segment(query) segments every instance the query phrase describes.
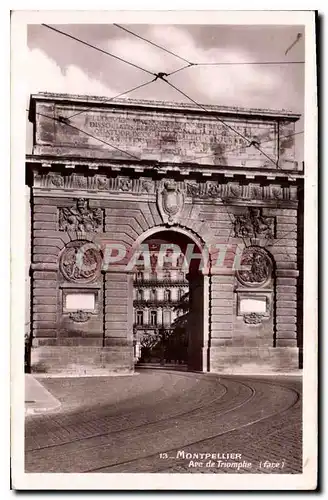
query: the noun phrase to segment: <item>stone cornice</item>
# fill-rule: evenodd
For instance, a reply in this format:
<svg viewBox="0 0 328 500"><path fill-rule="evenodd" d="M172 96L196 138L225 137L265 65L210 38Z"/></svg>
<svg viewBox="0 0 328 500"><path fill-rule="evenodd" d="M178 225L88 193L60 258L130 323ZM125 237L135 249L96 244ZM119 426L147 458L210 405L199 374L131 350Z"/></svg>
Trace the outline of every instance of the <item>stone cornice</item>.
<svg viewBox="0 0 328 500"><path fill-rule="evenodd" d="M91 107L113 107L136 108L143 109L146 111L160 111L167 110L171 113L187 112L196 113L200 115L217 114L235 116L267 117L273 119L287 119L291 121L296 121L300 118L301 114L286 110L277 110L258 108L249 108L213 105L209 104L197 106L189 103L148 100L141 99L121 98L111 99L107 97L43 92L31 95L30 100L30 116L33 116L35 101L54 103L60 105L70 105L77 106L88 109ZM202 109L201 106L207 110Z"/></svg>
<svg viewBox="0 0 328 500"><path fill-rule="evenodd" d="M33 170L72 172L80 170L81 168L92 173L106 173L110 175L116 175L127 170L132 170L139 175L143 173L147 174L155 172L163 176L170 175L191 176L193 173L200 174L204 177L223 176L227 178L242 177L249 179L253 179L259 177L269 180L282 179L294 182L304 178L303 165L298 166L297 162L292 162L292 168L277 169L252 167L250 163L240 166L226 166L200 163L194 162L190 163L160 162L156 160L147 160L135 161L132 159L128 161L124 160L113 160L86 158L77 158L34 154L32 155L26 155L26 164Z"/></svg>

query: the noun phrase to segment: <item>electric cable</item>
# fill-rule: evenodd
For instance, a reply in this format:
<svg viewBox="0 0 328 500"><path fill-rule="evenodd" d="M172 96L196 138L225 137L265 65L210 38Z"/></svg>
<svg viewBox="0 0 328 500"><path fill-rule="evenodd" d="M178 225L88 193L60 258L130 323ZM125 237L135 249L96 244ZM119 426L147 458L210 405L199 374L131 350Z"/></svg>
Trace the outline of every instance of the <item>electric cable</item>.
<svg viewBox="0 0 328 500"><path fill-rule="evenodd" d="M193 62L158 44L116 23L113 23L114 26L151 45L156 47L177 58L189 64L169 74L170 75L187 68L197 66L203 66L242 65L275 65L298 64L304 64L304 61L260 61L248 62L250 61L242 62L208 62L204 63L200 62Z"/></svg>
<svg viewBox="0 0 328 500"><path fill-rule="evenodd" d="M118 24L114 23L113 24L114 26L148 43L164 51L169 54L174 56L187 63L189 64L187 65L192 65L192 63L188 60L169 50L149 40Z"/></svg>
<svg viewBox="0 0 328 500"><path fill-rule="evenodd" d="M60 34L67 37L80 43L104 54L114 58L131 66L154 76L156 74L152 72L135 64L120 57L91 44L83 40L51 26L43 23L41 25Z"/></svg>
<svg viewBox="0 0 328 500"><path fill-rule="evenodd" d="M248 62L244 61L246 62L227 62L199 63L195 63L190 66L235 66L256 65L278 65L299 64L305 64L305 61L262 61L264 62L258 61Z"/></svg>
<svg viewBox="0 0 328 500"><path fill-rule="evenodd" d="M106 103L114 100L124 95L128 94L132 92L148 85L154 82L157 78L155 77L154 79L137 86L131 89L114 96L110 98L106 99ZM70 119L87 111L88 110L83 110L75 114L74 112L74 114L64 118L69 119Z"/></svg>

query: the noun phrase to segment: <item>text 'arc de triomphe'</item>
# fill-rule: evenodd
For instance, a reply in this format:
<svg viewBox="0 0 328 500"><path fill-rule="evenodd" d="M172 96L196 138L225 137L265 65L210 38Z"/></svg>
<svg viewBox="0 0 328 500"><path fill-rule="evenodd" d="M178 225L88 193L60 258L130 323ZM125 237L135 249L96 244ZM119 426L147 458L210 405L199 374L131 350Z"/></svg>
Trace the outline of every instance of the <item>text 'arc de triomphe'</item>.
<svg viewBox="0 0 328 500"><path fill-rule="evenodd" d="M225 373L282 372L299 369L302 349L302 302L303 166L295 161L295 123L300 116L289 112L207 106L207 111L187 104L134 100L111 100L103 98L46 93L31 95L29 119L33 124L33 154L26 157L26 177L30 192L31 214L31 255L30 278L32 354L32 370L39 373L89 375L133 371L133 273L124 261L103 267L92 246L103 249L108 243L123 246L129 254L148 238L167 231L195 244L200 251L219 248L221 253L220 265L213 265L213 255L201 274L201 286L190 282L190 288L193 295L190 326L190 353L188 364L190 369ZM76 257L82 245L90 245L85 254L96 266L83 273L77 266ZM241 266L232 265L241 246L246 246L240 259Z"/></svg>

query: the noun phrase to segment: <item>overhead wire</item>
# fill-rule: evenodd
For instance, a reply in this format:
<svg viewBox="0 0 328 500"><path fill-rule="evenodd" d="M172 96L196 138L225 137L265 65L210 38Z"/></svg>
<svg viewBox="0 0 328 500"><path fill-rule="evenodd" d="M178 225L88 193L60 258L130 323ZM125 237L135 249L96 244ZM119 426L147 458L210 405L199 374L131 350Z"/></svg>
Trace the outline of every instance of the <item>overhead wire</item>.
<svg viewBox="0 0 328 500"><path fill-rule="evenodd" d="M114 96L107 99L106 98L106 103L110 101L112 101L124 95L126 95L130 93L148 85L154 82L157 78L155 76L155 78L149 81L135 87L131 89ZM88 110L83 110L64 118L69 119L70 119L87 111Z"/></svg>
<svg viewBox="0 0 328 500"><path fill-rule="evenodd" d="M85 41L70 34L53 27L44 23L41 25L60 34L78 42L85 45L86 46L118 60L138 69L154 76L156 76L156 74L136 64L129 61L98 47L91 44Z"/></svg>
<svg viewBox="0 0 328 500"><path fill-rule="evenodd" d="M194 65L189 64L184 66L183 66L167 74L167 76L171 76L179 72L192 66Z"/></svg>
<svg viewBox="0 0 328 500"><path fill-rule="evenodd" d="M164 51L169 54L174 56L187 63L189 65L193 64L190 61L185 58L182 57L166 48L159 45L154 42L149 40L134 32L116 23L113 23L114 26L144 41Z"/></svg>
<svg viewBox="0 0 328 500"><path fill-rule="evenodd" d="M304 64L304 61L266 61L262 62L258 61L249 62L251 61L239 62L223 62L225 61L217 62L204 62L206 63L198 62L193 62L162 46L138 34L133 31L122 26L116 23L113 23L114 26L142 40L151 45L156 47L177 58L189 64L169 74L170 75L187 68L197 66L211 66L234 65L275 65L298 64Z"/></svg>
<svg viewBox="0 0 328 500"><path fill-rule="evenodd" d="M249 62L251 61L237 62L225 62L221 61L223 62L214 62L198 63L194 63L190 66L233 66L238 65L236 66L255 65L278 65L299 64L305 64L305 61L257 61Z"/></svg>
<svg viewBox="0 0 328 500"><path fill-rule="evenodd" d="M271 65L300 64L304 64L304 61L267 61L261 62L257 61L253 62L224 62L202 63L198 63L192 62L165 48L120 25L114 23L115 26L144 41L180 59L188 64L170 73L158 73L158 77L184 96L186 98L207 112L209 112L207 108L194 100L180 89L164 78L164 76L170 76L189 67L196 66L213 66L226 65L224 66L233 65ZM248 143L248 147L252 145L265 156L268 160L274 164L277 169L279 169L278 160L275 161L268 155L253 141L249 139L215 115L215 118L241 137Z"/></svg>

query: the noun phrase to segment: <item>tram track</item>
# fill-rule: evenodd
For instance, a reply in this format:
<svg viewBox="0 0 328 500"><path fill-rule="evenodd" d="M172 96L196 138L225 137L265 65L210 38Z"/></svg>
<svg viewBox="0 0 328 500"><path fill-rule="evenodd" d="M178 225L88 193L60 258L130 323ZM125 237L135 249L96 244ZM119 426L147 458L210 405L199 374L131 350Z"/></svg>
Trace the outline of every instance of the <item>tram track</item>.
<svg viewBox="0 0 328 500"><path fill-rule="evenodd" d="M191 414L204 408L225 396L227 392L228 388L222 384L220 384L225 390L218 396L203 404L195 407L190 410L176 413L167 417L153 420L149 420L133 427L127 426L117 430L102 432L104 433L96 433L89 436L83 438L73 439L66 440L59 443L52 444L35 448L27 447L26 450L30 452L59 447L67 444L84 441L95 438L114 434L128 430L138 429L138 428L156 423L163 422L168 420L173 419L186 415ZM119 414L115 415L109 417L116 420L122 415ZM160 401L162 404L166 402L168 398L162 398ZM82 422L85 424L89 422L93 422L93 420L91 419ZM139 406L143 408L143 403L141 402ZM177 401L172 400L171 404L175 405L173 404ZM174 398L179 401L181 397ZM181 374L181 378L185 376L185 374ZM135 411L139 409L137 406L134 410ZM60 426L63 429L67 430L67 428ZM107 425L110 425L110 422L107 422ZM198 377L199 381L202 378ZM155 396L153 395L153 401Z"/></svg>
<svg viewBox="0 0 328 500"><path fill-rule="evenodd" d="M26 459L26 468L29 473L39 470L38 461L51 464L42 471L57 472L155 472L168 471L180 466L177 461L171 469L168 463L164 463L159 460L159 453L173 453L179 449L210 444L215 439L229 434L288 411L299 401L299 392L286 385L251 378L247 380L220 376L213 378L216 387L221 386L221 394L193 408L166 417L144 422L135 426L126 426L120 429L55 444L27 450ZM265 405L267 394L266 386L272 394L277 393L277 407L268 414ZM206 374L174 373L179 377L198 377L201 381L210 380ZM200 438L195 440L183 435L188 424L192 433ZM293 393L292 403L286 406L285 400ZM174 400L168 398L167 405L173 404ZM164 445L172 440L173 446ZM206 426L213 430L206 433ZM244 414L250 414L245 422ZM118 413L114 418L120 418ZM118 450L116 456L113 450ZM266 412L263 417L261 411ZM94 462L96 466L90 467Z"/></svg>
<svg viewBox="0 0 328 500"><path fill-rule="evenodd" d="M200 406L194 408L188 411L175 414L168 417L158 419L145 422L141 424L134 426L128 426L122 429L95 434L87 437L75 439L59 443L49 445L37 448L28 448L28 452L37 451L41 451L47 449L59 447L68 444L85 441L101 437L108 436L121 433L129 430L129 431L137 429L154 424L165 422L181 417L189 415L195 412L207 407L222 398L227 392L228 388L220 384L225 388L223 394ZM92 446L86 450L93 448Z"/></svg>
<svg viewBox="0 0 328 500"><path fill-rule="evenodd" d="M183 445L183 449L194 445L210 441L215 438L229 433L235 430L240 429L264 419L271 418L272 414L270 416L259 419L246 424L242 426L236 427L228 430L224 432L215 434L203 439L187 443ZM143 457L118 463L112 466L104 466L96 468L85 470L82 472L87 473L98 472L102 470L110 468L114 468L118 466L130 464L135 463L141 460L147 459L158 458L160 453L156 452ZM230 409L220 413L216 416L222 416L229 413L241 408L243 406L251 401L255 396L256 392L254 388L245 383L238 381L238 383L251 390L251 395L242 403L237 405ZM182 446L173 448L161 450L161 453L168 453L176 452L182 448ZM160 472L160 470L157 470L153 472Z"/></svg>
<svg viewBox="0 0 328 500"><path fill-rule="evenodd" d="M192 414L194 414L194 420L198 421L202 419L205 410L207 410L207 415L211 414L216 418L227 413L234 411L253 398L255 393L253 389L248 387L244 384L236 384L232 381L229 381L230 387L229 395L225 391L226 400L222 402L229 407L219 412L217 406L212 407L215 403L203 405L202 406L197 413L196 409L187 412L183 412L180 416L180 426L183 418L186 423ZM114 434L121 434L128 433L130 436L129 442L131 439L131 432L140 432L142 426L147 430L143 433L148 435L151 431L157 433L167 431L167 421L177 420L179 416L173 416L171 417L155 421L141 426L137 429L129 428L123 430L119 433L110 432L105 435L103 440L92 446L89 445L85 446L83 445L88 441L84 438L79 440L79 452L88 453L93 451L99 453L102 448L108 447L108 439L113 437ZM67 460L69 455L74 454L74 451L71 452L67 449L70 444L69 442L67 447L63 445L57 448L56 457L59 462ZM243 396L242 402L240 400L240 386L242 386L248 390L247 394ZM232 393L232 386L235 385L235 393L233 398ZM31 458L31 453L29 453L27 463L29 465ZM222 400L222 396L213 400L217 401ZM238 404L234 404L236 397L238 397ZM40 450L36 450L36 455L40 455ZM93 441L94 443L97 438L94 438ZM121 443L120 439L117 443Z"/></svg>
<svg viewBox="0 0 328 500"><path fill-rule="evenodd" d="M261 419L258 419L241 426L231 429L227 431L189 444L188 447L188 451L192 453L193 451L193 446L203 444L210 442L213 444L213 441L217 438L231 434L261 422L269 421L272 417L276 417L284 415L297 405L301 399L301 393L293 388L287 388L296 395L295 401L284 409L278 412L272 414ZM170 467L165 466L163 467L154 468L154 464L152 462L152 473L175 472L178 468L180 472L205 472L198 469L189 469L185 460L178 460ZM255 438L252 435L252 445L255 445L263 440L263 434ZM265 439L278 432L276 428L275 428L265 432ZM177 452L178 448L164 451L167 453ZM279 387L286 387L279 384L273 384ZM213 473L213 470L207 470L208 473ZM138 469L141 472L139 463ZM262 383L266 383L263 380ZM121 464L117 464L118 467ZM263 472L269 472L268 470ZM153 457L144 457L149 458Z"/></svg>

